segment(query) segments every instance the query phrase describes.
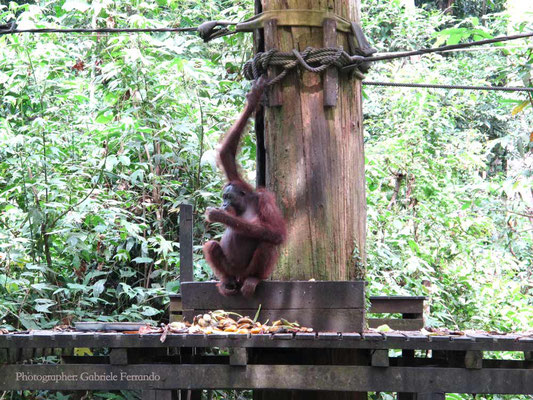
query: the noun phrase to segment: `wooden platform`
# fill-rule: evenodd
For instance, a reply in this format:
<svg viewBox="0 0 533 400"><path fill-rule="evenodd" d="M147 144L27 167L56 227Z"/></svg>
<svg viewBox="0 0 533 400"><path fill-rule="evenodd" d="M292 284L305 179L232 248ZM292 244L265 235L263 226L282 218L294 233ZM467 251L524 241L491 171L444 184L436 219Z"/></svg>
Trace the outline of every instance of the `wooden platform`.
<svg viewBox="0 0 533 400"><path fill-rule="evenodd" d="M461 336L427 336L419 332L355 333L278 334L249 336L232 334L212 335L170 334L162 344L159 334L85 333L77 332L59 333L48 331L35 331L31 333L0 335L0 390L42 389L55 390L94 390L139 389L145 390L196 389L278 389L358 391L494 393L533 394L533 336L472 333ZM323 361L316 364L309 360L319 360L326 349L333 352L356 348L364 357L338 365L329 365ZM485 351L514 351L523 354L523 360L505 360L493 354L490 359L482 357ZM390 356L390 349L425 350L415 356ZM98 349L98 356L73 356L73 348ZM43 355L57 355L63 364L50 364L52 359L42 360ZM210 348L228 348L228 352L214 355Z"/></svg>
<svg viewBox="0 0 533 400"><path fill-rule="evenodd" d="M349 333L321 332L315 333L294 333L243 335L231 333L207 335L203 334L169 334L163 344L159 334L130 334L111 332L69 332L33 331L29 333L16 333L0 336L0 356L10 349L37 348L71 348L75 347L100 348L133 348L137 347L148 348L190 347L271 348L364 349L368 350L383 349L399 349L453 351L467 351L471 350L488 351L508 351L529 352L533 351L533 334L528 336L515 334L495 335L484 333L468 333L462 336L452 335L433 336L423 334L417 331L408 331ZM0 360L5 360L4 356Z"/></svg>

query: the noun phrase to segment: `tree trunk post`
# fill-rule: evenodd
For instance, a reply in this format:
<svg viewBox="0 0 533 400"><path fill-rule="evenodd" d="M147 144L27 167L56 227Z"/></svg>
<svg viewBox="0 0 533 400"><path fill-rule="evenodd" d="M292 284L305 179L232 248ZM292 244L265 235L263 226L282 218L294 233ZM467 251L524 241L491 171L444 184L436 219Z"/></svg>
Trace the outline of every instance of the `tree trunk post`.
<svg viewBox="0 0 533 400"><path fill-rule="evenodd" d="M320 74L300 70L291 72L270 91L264 117L264 168L266 187L275 193L288 225L288 243L282 248L274 279L287 280L363 280L365 276L366 207L363 140L361 83L354 75L327 71ZM273 48L287 53L295 49L301 51L310 46L316 48L341 46L346 50L350 49L347 33L336 30L334 21L326 20L322 27L293 27L265 23L264 41L256 41L255 51L267 51ZM256 12L289 9L304 9L328 11L353 22L359 22L360 0L256 0ZM254 391L255 400L286 399L365 399L367 393L333 392L298 392ZM340 365L352 364L369 365L368 353L362 351L323 351L316 363L324 362ZM275 75L277 71L270 71L269 76Z"/></svg>
<svg viewBox="0 0 533 400"><path fill-rule="evenodd" d="M336 83L337 79L331 79L332 74L327 72L320 74L300 70L289 74L280 84L281 105L265 107L266 186L275 193L288 223L289 240L282 250L274 278L279 279L355 280L364 278L365 268L366 209L361 92L361 82L350 74L338 73L338 90L331 90L332 83ZM324 27L299 27L277 26L275 39L265 40L265 50L275 48L281 51L303 50L309 46L317 48L324 47ZM351 21L359 21L359 0L331 0L324 2L317 0L262 0L263 11L282 9L311 9L333 12ZM337 31L336 43L345 49L349 48L348 35ZM331 92L337 92L336 106L326 107L332 103ZM324 85L326 80L329 94L325 96ZM326 42L331 43L331 33L327 33Z"/></svg>

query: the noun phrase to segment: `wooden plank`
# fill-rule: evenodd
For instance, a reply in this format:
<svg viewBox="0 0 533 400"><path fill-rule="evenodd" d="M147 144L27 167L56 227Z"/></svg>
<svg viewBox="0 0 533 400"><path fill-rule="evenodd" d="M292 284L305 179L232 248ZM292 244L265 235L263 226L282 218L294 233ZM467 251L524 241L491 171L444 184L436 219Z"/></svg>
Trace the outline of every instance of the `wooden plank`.
<svg viewBox="0 0 533 400"><path fill-rule="evenodd" d="M391 297L374 296L370 297L371 304L368 313L399 313L403 314L408 313L423 313L423 309L425 297Z"/></svg>
<svg viewBox="0 0 533 400"><path fill-rule="evenodd" d="M312 366L298 365L248 365L244 368L237 368L226 365L151 365L142 364L123 366L97 365L4 365L0 377L0 390L160 390L183 389L272 389L297 390L374 391L437 393L456 393L529 394L533 393L533 369L492 369L470 370L462 368L416 367L398 367L378 368L374 367L341 365L337 366L319 365Z"/></svg>
<svg viewBox="0 0 533 400"><path fill-rule="evenodd" d="M263 322L268 320L271 322L283 318L291 322L297 322L302 326L311 328L315 331L338 332L362 332L364 321L364 311L360 309L299 309L271 310L262 308L259 314L258 321ZM224 307L225 310L230 310L241 315L247 315L251 317L255 316L256 310L251 309L237 309ZM185 320L192 321L195 315L202 314L209 310L189 310L185 309L184 314Z"/></svg>
<svg viewBox="0 0 533 400"><path fill-rule="evenodd" d="M193 281L193 230L193 225L192 206L188 204L181 204L179 217L180 225L179 235L180 249L180 283Z"/></svg>
<svg viewBox="0 0 533 400"><path fill-rule="evenodd" d="M453 336L438 337L418 334L407 337L408 332L370 333L364 333L363 338L357 334L343 332L339 339L331 340L308 340L274 341L269 339L270 335L253 335L250 339L244 335L240 335L229 341L225 335L199 335L169 334L163 344L160 340L161 334L153 334L137 335L118 333L109 333L97 339L92 333L67 332L56 336L53 346L62 348L85 347L91 348L98 347L115 348L119 347L128 348L167 348L190 347L265 347L300 348L304 347L342 349L374 349L378 348L431 350L444 351L465 351L470 350L493 351L533 351L533 343L526 341L514 340L501 340L486 342L477 342L470 338L463 340L452 340ZM32 341L28 335L0 335L0 349L29 347L35 349L34 357L42 356L42 348L50 347L49 337L35 335ZM6 336L11 336L11 340L7 340Z"/></svg>
<svg viewBox="0 0 533 400"><path fill-rule="evenodd" d="M279 49L278 41L277 24L277 19L271 19L266 22L264 26L264 30L265 50L267 51L273 49ZM270 87L268 94L268 103L270 107L277 107L283 105L283 100L281 86L281 82ZM278 75L281 71L277 68L273 67L269 69L268 78L271 79Z"/></svg>
<svg viewBox="0 0 533 400"><path fill-rule="evenodd" d="M8 349L4 348L0 348L0 364L3 364L8 362Z"/></svg>
<svg viewBox="0 0 533 400"><path fill-rule="evenodd" d="M178 295L170 295L169 316L169 322L183 321L183 308L181 294L176 294Z"/></svg>
<svg viewBox="0 0 533 400"><path fill-rule="evenodd" d="M382 325L388 325L391 329L395 330L404 331L418 331L424 327L424 320L420 318L421 319L404 319L382 318L367 318L368 326L371 328L377 328Z"/></svg>
<svg viewBox="0 0 533 400"><path fill-rule="evenodd" d="M318 340L339 340L341 339L341 335L339 333L333 332L318 332L317 337Z"/></svg>
<svg viewBox="0 0 533 400"><path fill-rule="evenodd" d="M292 333L274 333L271 338L274 340L290 340L294 339L294 334Z"/></svg>
<svg viewBox="0 0 533 400"><path fill-rule="evenodd" d="M495 340L496 339L492 336L486 333L470 332L466 332L466 336L471 338L475 340L477 342L491 342Z"/></svg>
<svg viewBox="0 0 533 400"><path fill-rule="evenodd" d="M342 333L341 335L341 339L350 341L351 340L361 340L362 338L361 334L357 333L349 332L351 333Z"/></svg>
<svg viewBox="0 0 533 400"><path fill-rule="evenodd" d="M260 305L262 309L284 310L289 309L348 309L353 308L361 310L364 306L364 281L264 281L259 284L253 298L247 299L240 295L227 297L221 296L216 287L216 282L211 281L207 282L188 282L182 284L182 293L183 309L195 309L211 310L220 309L252 309L257 310Z"/></svg>
<svg viewBox="0 0 533 400"><path fill-rule="evenodd" d="M386 336L378 332L365 332L363 335L365 341L376 341L383 342Z"/></svg>
<svg viewBox="0 0 533 400"><path fill-rule="evenodd" d="M310 333L296 333L295 335L295 339L300 340L315 340L316 338L316 333L312 332Z"/></svg>
<svg viewBox="0 0 533 400"><path fill-rule="evenodd" d="M336 67L329 67L324 71L323 80L324 78L323 91L323 102L325 107L333 107L337 105L338 89L338 71ZM325 18L323 24L323 40L325 48L331 47L332 48L337 48L337 25L335 19Z"/></svg>

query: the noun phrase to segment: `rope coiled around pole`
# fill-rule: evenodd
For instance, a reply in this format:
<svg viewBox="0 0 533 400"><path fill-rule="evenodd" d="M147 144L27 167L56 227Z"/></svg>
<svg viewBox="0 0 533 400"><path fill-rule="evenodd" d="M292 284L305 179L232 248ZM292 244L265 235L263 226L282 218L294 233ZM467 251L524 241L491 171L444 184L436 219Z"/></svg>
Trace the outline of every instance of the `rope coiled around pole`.
<svg viewBox="0 0 533 400"><path fill-rule="evenodd" d="M272 85L282 80L289 71L299 66L310 72L319 73L330 67L342 68L342 67L353 64L353 58L341 48L315 48L309 47L302 51L292 50L292 52L283 52L273 49L266 52L260 52L255 55L254 58L246 62L244 66L244 76L249 80L254 80L267 73L268 67L277 67L282 68L282 72L270 80L269 85Z"/></svg>

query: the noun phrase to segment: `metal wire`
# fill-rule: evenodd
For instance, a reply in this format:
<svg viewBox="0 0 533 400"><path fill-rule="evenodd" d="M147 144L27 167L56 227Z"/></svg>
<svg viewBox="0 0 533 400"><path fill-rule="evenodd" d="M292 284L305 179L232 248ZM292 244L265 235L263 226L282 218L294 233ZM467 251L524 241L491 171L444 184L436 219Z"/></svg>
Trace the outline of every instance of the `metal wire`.
<svg viewBox="0 0 533 400"><path fill-rule="evenodd" d="M64 28L66 29L55 28L17 29L15 23L6 24L0 25L0 36L3 35L19 33L118 33L161 32L198 32L202 38L206 42L215 38L232 34L237 33L237 30L230 30L225 27L232 25L236 25L236 22L218 21L207 21L196 27L166 28L97 28L93 29L79 28ZM443 52L494 43L515 40L524 38L533 37L533 32L504 36L464 43L443 46L435 48L428 48L404 52L386 53L380 55L364 56L356 55L345 57L338 55L332 56L336 59L343 58L348 60L348 62L336 63L337 68L347 70L360 67L364 63L396 59L401 58L438 52ZM296 58L300 64L307 68L323 68L309 66L305 57L299 57L302 53L294 54L295 49L290 55ZM313 51L330 50L332 49L316 49ZM331 64L329 61L322 64Z"/></svg>
<svg viewBox="0 0 533 400"><path fill-rule="evenodd" d="M419 88L449 89L469 90L490 91L517 92L528 92L533 93L533 88L529 87L508 87L486 86L453 85L431 84L404 83L390 82L362 81L362 84L369 86L385 86L396 87Z"/></svg>
<svg viewBox="0 0 533 400"><path fill-rule="evenodd" d="M48 28L20 29L4 29L0 30L0 35L20 33L122 33L126 32L126 33L161 32L196 32L198 28L196 27L183 27L181 28L99 28L95 29L77 28L66 28L64 29Z"/></svg>
<svg viewBox="0 0 533 400"><path fill-rule="evenodd" d="M398 52L380 55L376 55L367 57L359 56L352 56L353 64L345 67L342 69L350 69L357 66L362 62L372 62L388 60L432 53L466 48L476 46L519 39L533 37L533 32L528 32L528 33L513 35L496 37L491 39L487 39L465 43L443 46L435 48L427 48L418 50L403 52Z"/></svg>

